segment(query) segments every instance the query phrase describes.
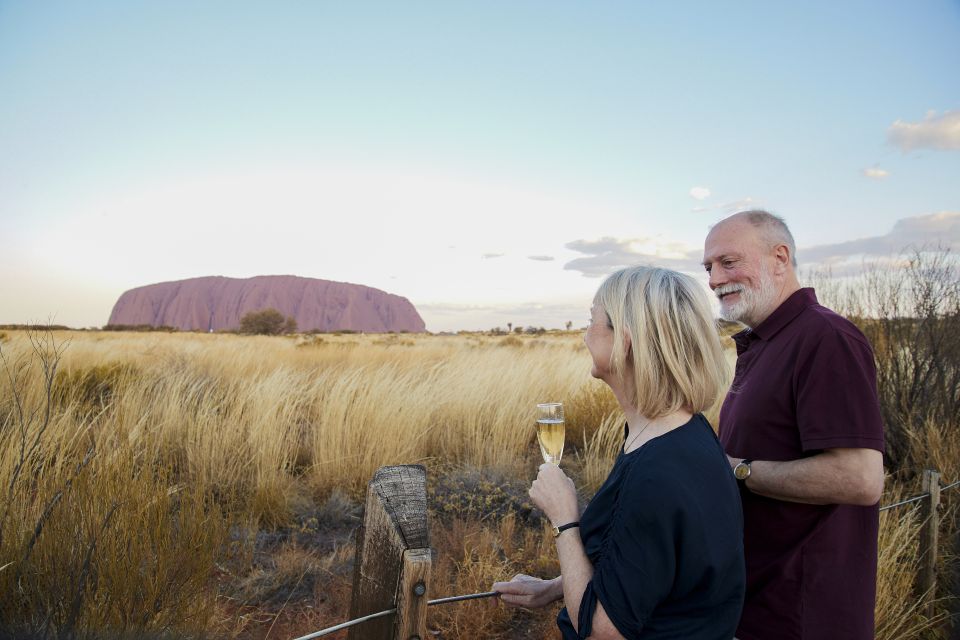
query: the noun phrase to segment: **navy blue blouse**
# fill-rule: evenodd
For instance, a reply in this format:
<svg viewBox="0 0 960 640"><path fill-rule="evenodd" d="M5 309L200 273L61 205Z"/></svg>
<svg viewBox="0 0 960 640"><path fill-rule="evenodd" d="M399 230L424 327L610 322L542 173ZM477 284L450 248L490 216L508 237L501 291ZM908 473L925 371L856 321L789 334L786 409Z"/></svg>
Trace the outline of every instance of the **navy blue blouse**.
<svg viewBox="0 0 960 640"><path fill-rule="evenodd" d="M619 632L627 639L730 640L734 635L743 603L745 581L742 536L742 516L738 487L721 446L706 419L698 414L684 425L651 440L638 449L618 456L609 476L581 516L580 535L594 573L581 599L577 634L564 607L557 620L564 639L589 638L593 617L599 602Z"/></svg>

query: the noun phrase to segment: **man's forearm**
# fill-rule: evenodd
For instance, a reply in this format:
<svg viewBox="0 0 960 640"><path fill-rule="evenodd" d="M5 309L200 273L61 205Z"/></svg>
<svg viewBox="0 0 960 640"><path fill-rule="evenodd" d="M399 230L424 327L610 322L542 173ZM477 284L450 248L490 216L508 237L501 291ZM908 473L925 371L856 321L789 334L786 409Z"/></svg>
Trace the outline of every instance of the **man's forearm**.
<svg viewBox="0 0 960 640"><path fill-rule="evenodd" d="M851 504L869 506L879 501L883 485L882 453L869 449L832 449L810 457L791 461L770 461L756 460L751 463L751 475L746 481L746 487L754 493L779 500L812 504ZM740 460L732 457L730 464L734 465Z"/></svg>

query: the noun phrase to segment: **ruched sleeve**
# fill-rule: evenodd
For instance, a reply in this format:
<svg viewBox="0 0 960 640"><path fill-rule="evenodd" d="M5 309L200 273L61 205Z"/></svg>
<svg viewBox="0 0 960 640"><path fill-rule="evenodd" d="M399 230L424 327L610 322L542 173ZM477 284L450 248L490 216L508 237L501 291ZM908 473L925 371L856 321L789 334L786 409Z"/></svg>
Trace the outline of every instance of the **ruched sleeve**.
<svg viewBox="0 0 960 640"><path fill-rule="evenodd" d="M654 608L670 594L676 572L676 533L683 525L683 515L677 497L663 477L656 478L648 477L643 465L635 464L628 472L619 494L610 526L603 541L601 555L594 565L594 573L584 592L580 605L577 630L580 639L591 636L593 619L599 602L619 632L627 638L639 635Z"/></svg>

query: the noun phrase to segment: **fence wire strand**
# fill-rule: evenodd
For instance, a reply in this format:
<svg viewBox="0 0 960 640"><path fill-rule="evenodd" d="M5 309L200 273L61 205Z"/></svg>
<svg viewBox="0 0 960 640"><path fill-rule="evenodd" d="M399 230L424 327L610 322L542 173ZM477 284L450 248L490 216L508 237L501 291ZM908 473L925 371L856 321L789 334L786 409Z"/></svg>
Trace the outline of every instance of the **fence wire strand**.
<svg viewBox="0 0 960 640"><path fill-rule="evenodd" d="M930 496L929 492L923 494L889 505L880 508L879 510L883 511L919 501ZM957 486L960 485L960 481L953 482L953 483L940 487L940 491L942 492Z"/></svg>
<svg viewBox="0 0 960 640"><path fill-rule="evenodd" d="M395 613L397 609L393 608L342 623L295 639L296 640L309 640L350 627L365 621ZM428 601L427 605L431 606L467 600L492 597L500 594L494 591L447 597Z"/></svg>
<svg viewBox="0 0 960 640"><path fill-rule="evenodd" d="M879 511L884 511L915 502L922 500L922 499L930 496L929 492L924 494L920 495L889 505L880 508Z"/></svg>

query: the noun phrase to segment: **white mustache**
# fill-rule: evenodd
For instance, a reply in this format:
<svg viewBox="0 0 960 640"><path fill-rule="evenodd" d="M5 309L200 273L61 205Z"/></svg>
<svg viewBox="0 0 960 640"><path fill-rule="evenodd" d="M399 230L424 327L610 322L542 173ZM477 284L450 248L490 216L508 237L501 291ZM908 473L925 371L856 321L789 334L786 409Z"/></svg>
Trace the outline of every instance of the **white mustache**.
<svg viewBox="0 0 960 640"><path fill-rule="evenodd" d="M737 293L741 292L745 288L741 285L733 284L718 286L714 291L714 292L718 299L727 294L733 293Z"/></svg>

